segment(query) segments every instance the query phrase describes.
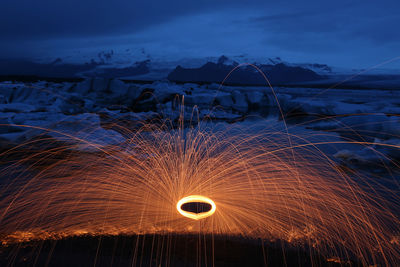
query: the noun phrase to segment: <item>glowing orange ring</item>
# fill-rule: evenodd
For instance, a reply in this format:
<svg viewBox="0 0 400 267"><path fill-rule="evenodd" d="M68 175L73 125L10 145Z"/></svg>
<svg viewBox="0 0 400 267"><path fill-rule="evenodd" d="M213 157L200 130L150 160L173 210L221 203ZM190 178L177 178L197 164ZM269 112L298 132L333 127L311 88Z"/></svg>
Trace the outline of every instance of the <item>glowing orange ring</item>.
<svg viewBox="0 0 400 267"><path fill-rule="evenodd" d="M185 217L190 218L196 220L202 219L210 216L215 213L216 209L216 206L214 202L209 198L199 195L192 195L183 198L179 200L176 206L177 209L179 213ZM200 202L207 203L211 205L211 209L209 211L196 214L197 213L188 212L181 209L181 206L186 203L190 203L191 202Z"/></svg>

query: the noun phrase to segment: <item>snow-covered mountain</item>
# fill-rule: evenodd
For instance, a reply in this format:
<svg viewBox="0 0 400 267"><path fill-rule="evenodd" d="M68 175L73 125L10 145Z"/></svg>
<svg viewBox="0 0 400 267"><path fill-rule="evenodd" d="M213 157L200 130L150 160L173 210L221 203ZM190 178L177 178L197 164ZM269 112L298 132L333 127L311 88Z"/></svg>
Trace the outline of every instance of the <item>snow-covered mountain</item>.
<svg viewBox="0 0 400 267"><path fill-rule="evenodd" d="M118 78L126 80L139 80L152 81L169 79L178 82L213 82L220 83L233 68L239 64L250 63L259 67L273 84L286 85L307 85L328 87L336 84L347 85L353 87L378 87L398 88L400 83L400 74L375 68L364 70L349 70L334 67L319 63L293 63L285 61L278 57L262 59L251 58L245 55L231 56L182 58L178 59L164 58L156 58L148 54L143 50L142 52L126 50L117 52L111 50L100 52L90 58L83 56L67 57L35 61L18 59L0 59L0 76L25 76L61 78L82 78L95 77ZM236 70L228 82L235 84L264 84L265 82L261 75L254 69L247 66L243 66Z"/></svg>

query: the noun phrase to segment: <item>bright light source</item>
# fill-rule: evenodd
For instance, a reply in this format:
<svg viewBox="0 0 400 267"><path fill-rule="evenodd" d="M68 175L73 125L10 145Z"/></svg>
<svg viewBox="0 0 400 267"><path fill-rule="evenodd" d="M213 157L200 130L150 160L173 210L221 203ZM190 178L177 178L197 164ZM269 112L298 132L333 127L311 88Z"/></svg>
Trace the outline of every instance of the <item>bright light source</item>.
<svg viewBox="0 0 400 267"><path fill-rule="evenodd" d="M192 195L183 198L179 200L176 206L179 213L184 216L188 218L190 218L196 220L202 219L211 216L216 210L216 206L214 202L209 198L199 195ZM188 203L205 203L211 205L211 209L207 211L196 213L198 212L193 212L187 211L182 209L182 206Z"/></svg>

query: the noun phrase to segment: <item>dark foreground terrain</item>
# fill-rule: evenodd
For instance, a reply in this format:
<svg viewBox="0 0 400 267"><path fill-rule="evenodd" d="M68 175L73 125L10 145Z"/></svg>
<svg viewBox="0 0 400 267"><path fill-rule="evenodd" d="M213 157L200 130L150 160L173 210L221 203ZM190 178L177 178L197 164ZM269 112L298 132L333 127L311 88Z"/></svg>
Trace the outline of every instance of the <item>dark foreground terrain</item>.
<svg viewBox="0 0 400 267"><path fill-rule="evenodd" d="M357 266L357 263L341 262L331 259L327 259L315 253L311 253L305 249L294 248L280 242L263 242L259 240L252 240L236 237L195 235L157 235L121 236L88 236L72 237L59 240L34 241L4 246L0 246L0 266Z"/></svg>

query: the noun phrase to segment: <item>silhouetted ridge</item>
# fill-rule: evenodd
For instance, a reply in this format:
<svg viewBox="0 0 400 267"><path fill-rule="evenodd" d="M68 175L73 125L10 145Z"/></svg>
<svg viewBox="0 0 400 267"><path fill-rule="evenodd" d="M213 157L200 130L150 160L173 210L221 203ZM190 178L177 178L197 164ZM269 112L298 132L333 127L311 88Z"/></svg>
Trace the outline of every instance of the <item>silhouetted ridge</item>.
<svg viewBox="0 0 400 267"><path fill-rule="evenodd" d="M214 82L218 83L222 82L232 69L237 66L236 61L229 65L225 64L227 60L226 58L220 59L217 63L209 62L198 68L184 68L178 65L168 76L168 80L175 82ZM324 80L324 76L319 75L313 71L302 67L298 67L288 66L282 63L273 65L271 64L261 64L257 65L266 75L272 84L285 84L309 81ZM265 81L261 74L251 66L243 66L234 71L226 81L226 83L231 84L256 85L261 85L265 84Z"/></svg>

